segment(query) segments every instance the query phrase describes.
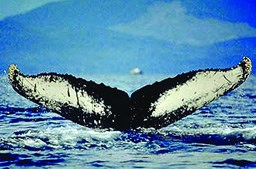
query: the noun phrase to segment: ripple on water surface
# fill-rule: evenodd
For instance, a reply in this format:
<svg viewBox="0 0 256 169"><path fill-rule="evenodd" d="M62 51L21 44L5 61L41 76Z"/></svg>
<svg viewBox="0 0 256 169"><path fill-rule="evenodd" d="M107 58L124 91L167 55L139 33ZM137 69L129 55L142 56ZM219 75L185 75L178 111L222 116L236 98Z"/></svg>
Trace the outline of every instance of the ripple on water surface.
<svg viewBox="0 0 256 169"><path fill-rule="evenodd" d="M6 77L0 77L0 84L0 166L7 167L21 167L26 166L35 167L46 167L53 166L56 168L78 168L85 167L96 168L100 167L107 168L116 168L120 167L127 168L206 168L221 167L228 168L251 167L256 167L256 128L255 126L256 116L255 112L256 80L252 75L248 82L236 90L212 103L191 115L178 122L160 130L148 129L143 129L135 131L124 131L126 132L94 130L83 127L66 120L59 116L24 99L14 92L8 84ZM140 76L137 78L130 76L121 78L117 76L105 77L102 76L95 80L105 82L110 85L124 89L130 93L144 84L151 83L164 76Z"/></svg>

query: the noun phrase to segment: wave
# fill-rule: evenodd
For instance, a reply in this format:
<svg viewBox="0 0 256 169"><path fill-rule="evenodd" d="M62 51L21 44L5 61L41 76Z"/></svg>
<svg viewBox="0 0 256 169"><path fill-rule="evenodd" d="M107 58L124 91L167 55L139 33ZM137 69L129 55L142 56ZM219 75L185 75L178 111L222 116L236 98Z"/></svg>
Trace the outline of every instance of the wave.
<svg viewBox="0 0 256 169"><path fill-rule="evenodd" d="M229 128L223 129L224 128L200 129L192 129L189 131L172 130L172 132L152 130L148 131L127 131L123 132L115 131L98 131L74 125L68 126L63 126L59 127L53 126L38 130L23 130L14 132L10 137L0 137L0 147L2 150L7 149L15 149L20 148L32 151L60 149L95 149L100 150L104 149L123 148L136 149L140 145L141 150L144 151L163 154L164 153L175 151L183 146L181 149L185 149L185 145L200 144L220 146L229 146L246 145L250 144L252 149L256 150L256 127L240 129Z"/></svg>
<svg viewBox="0 0 256 169"><path fill-rule="evenodd" d="M17 153L3 152L5 153L0 152L0 163L1 167L14 165L18 167L26 167L30 166L41 167L49 165L55 165L64 161L64 160L60 154L48 154L34 153L29 155L27 154ZM45 157L44 159L40 159L36 160L32 159L33 156L41 156Z"/></svg>
<svg viewBox="0 0 256 169"><path fill-rule="evenodd" d="M20 112L27 112L34 113L45 112L49 111L45 108L43 107L30 107L26 108L22 107L14 107L4 106L0 106L0 111L5 112L9 112L13 113Z"/></svg>
<svg viewBox="0 0 256 169"><path fill-rule="evenodd" d="M233 165L241 167L247 167L245 168L252 167L256 167L256 161L243 160L233 159L225 159L227 160L214 162L212 163L215 164L215 167L218 167L218 165L224 165L222 164L226 165L224 164L229 165Z"/></svg>

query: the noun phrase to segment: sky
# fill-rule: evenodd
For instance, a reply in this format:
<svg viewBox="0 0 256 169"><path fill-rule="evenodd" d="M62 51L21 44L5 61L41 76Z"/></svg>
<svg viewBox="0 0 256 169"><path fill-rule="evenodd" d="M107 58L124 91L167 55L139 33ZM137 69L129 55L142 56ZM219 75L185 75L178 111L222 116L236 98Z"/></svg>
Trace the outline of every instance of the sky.
<svg viewBox="0 0 256 169"><path fill-rule="evenodd" d="M15 0L0 0L0 45L0 64L5 66L0 67L0 73L7 69L8 65L16 61L27 72L55 71L75 73L80 72L95 72L99 73L116 72L127 72L134 67L141 67L145 72L154 73L173 73L205 68L226 68L238 63L244 55L249 56L256 65L256 3L252 0L169 0L131 0L127 1L119 0L106 1L100 0ZM84 65L77 68L77 64Z"/></svg>

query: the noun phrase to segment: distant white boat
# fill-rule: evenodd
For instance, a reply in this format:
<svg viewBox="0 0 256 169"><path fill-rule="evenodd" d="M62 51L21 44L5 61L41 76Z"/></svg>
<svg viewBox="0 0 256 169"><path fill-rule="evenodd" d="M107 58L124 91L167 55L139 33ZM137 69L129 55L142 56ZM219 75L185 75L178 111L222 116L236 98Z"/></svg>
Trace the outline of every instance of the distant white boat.
<svg viewBox="0 0 256 169"><path fill-rule="evenodd" d="M130 70L130 74L134 75L138 75L142 74L142 70L141 70L138 68L134 68Z"/></svg>

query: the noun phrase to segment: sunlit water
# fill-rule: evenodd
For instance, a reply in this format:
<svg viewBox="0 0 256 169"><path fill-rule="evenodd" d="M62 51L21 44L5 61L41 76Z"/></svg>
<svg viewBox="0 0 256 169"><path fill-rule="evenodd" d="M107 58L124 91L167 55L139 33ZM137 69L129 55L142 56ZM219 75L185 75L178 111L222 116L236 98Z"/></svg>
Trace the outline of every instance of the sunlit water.
<svg viewBox="0 0 256 169"><path fill-rule="evenodd" d="M99 167L108 168L215 168L225 168L256 167L256 77L251 76L249 80L239 88L225 96L222 97L191 115L174 124L160 130L149 130L118 132L120 131L98 131L83 127L64 119L55 113L49 112L26 100L14 92L8 82L6 76L0 78L0 166L13 168L20 167L25 167L36 168L40 167L51 168L95 168ZM87 79L91 79L117 87L131 93L142 86L148 83L163 79L165 75L137 76L86 76Z"/></svg>

